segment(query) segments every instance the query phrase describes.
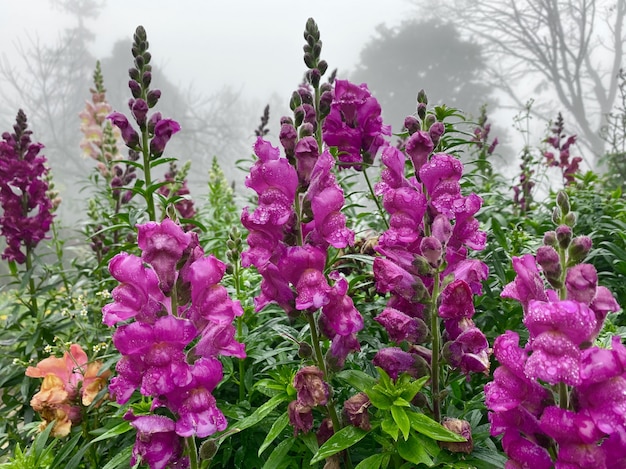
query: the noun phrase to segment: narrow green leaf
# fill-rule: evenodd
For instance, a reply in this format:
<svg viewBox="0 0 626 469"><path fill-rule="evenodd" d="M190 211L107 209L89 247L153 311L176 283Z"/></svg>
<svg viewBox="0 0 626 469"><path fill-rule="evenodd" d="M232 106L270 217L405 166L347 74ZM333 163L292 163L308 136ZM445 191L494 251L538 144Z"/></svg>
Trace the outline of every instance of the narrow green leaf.
<svg viewBox="0 0 626 469"><path fill-rule="evenodd" d="M359 370L346 370L336 374L336 377L346 382L351 386L359 391L364 392L368 389L372 388L376 383L376 379L366 373Z"/></svg>
<svg viewBox="0 0 626 469"><path fill-rule="evenodd" d="M129 467L133 446L128 446L116 454L102 469L116 469L120 467Z"/></svg>
<svg viewBox="0 0 626 469"><path fill-rule="evenodd" d="M68 441L64 442L60 449L57 453L51 465L52 468L60 467L61 462L63 462L71 453L77 445L82 436L82 433L78 432Z"/></svg>
<svg viewBox="0 0 626 469"><path fill-rule="evenodd" d="M411 426L414 430L438 441L457 442L463 442L467 440L459 435L450 431L429 417L423 414L415 412L408 412L407 414L410 420Z"/></svg>
<svg viewBox="0 0 626 469"><path fill-rule="evenodd" d="M353 426L347 426L340 430L332 436L321 446L310 462L311 466L312 465L337 453L345 449L350 447L365 437L369 432Z"/></svg>
<svg viewBox="0 0 626 469"><path fill-rule="evenodd" d="M286 393L282 393L271 398L257 409L254 413L238 422L233 425L233 430L241 431L255 425L261 421L279 405L283 402L289 400L289 398Z"/></svg>
<svg viewBox="0 0 626 469"><path fill-rule="evenodd" d="M390 409L393 404L392 398L386 394L375 389L365 390L373 406L377 408L382 410L386 410Z"/></svg>
<svg viewBox="0 0 626 469"><path fill-rule="evenodd" d="M278 467L280 463L284 461L289 451L295 442L295 438L289 438L282 441L272 452L265 463L262 469L274 469Z"/></svg>
<svg viewBox="0 0 626 469"><path fill-rule="evenodd" d="M391 413L394 420L400 430L401 430L405 440L408 439L411 427L411 423L404 408L395 405L391 407Z"/></svg>
<svg viewBox="0 0 626 469"><path fill-rule="evenodd" d="M361 461L354 469L378 469L382 467L387 467L387 465L383 464L385 458L389 458L388 454L383 453L381 454L375 454Z"/></svg>
<svg viewBox="0 0 626 469"><path fill-rule="evenodd" d="M278 417L270 429L265 439L260 447L258 451L259 457L263 452L280 434L284 430L287 425L289 421L287 412Z"/></svg>
<svg viewBox="0 0 626 469"><path fill-rule="evenodd" d="M57 421L53 421L48 424L44 430L44 431L39 434L35 439L32 446L31 451L35 458L39 458L47 442L49 436L56 422Z"/></svg>
<svg viewBox="0 0 626 469"><path fill-rule="evenodd" d="M399 396L406 400L410 402L415 396L423 387L430 378L430 376L425 376L423 377L411 382L410 384L406 385L405 390L404 388Z"/></svg>
<svg viewBox="0 0 626 469"><path fill-rule="evenodd" d="M125 433L133 429L129 422L125 421L108 430L90 442L93 443L111 438L118 435Z"/></svg>
<svg viewBox="0 0 626 469"><path fill-rule="evenodd" d="M414 464L424 464L428 466L432 466L433 462L419 441L411 434L407 441L399 440L397 446L398 452L402 458Z"/></svg>

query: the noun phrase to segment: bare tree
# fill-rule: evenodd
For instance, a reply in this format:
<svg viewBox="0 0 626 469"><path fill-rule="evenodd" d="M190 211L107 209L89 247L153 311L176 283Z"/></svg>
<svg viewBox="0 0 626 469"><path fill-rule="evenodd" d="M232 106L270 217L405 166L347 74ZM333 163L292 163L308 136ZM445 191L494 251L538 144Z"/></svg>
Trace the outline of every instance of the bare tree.
<svg viewBox="0 0 626 469"><path fill-rule="evenodd" d="M517 109L523 107L530 94L553 95L575 123L575 130L596 159L604 153L604 143L599 134L606 115L611 111L617 95L619 70L622 65L624 48L624 24L626 13L626 0L457 0L453 2L440 2L440 8L447 8L447 17L454 18L464 31L482 42L487 58L487 70L494 85L511 97ZM533 108L543 119L553 117L559 109L555 105Z"/></svg>

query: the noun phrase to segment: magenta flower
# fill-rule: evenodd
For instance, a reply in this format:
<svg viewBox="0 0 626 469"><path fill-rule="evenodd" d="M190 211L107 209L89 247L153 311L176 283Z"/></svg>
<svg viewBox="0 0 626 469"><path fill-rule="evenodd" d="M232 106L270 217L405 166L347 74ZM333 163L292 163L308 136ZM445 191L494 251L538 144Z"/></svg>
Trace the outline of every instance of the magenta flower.
<svg viewBox="0 0 626 469"><path fill-rule="evenodd" d="M16 116L15 133L3 132L0 144L0 201L3 211L0 221L0 232L6 239L7 246L2 254L2 258L22 264L26 261L26 255L23 249L33 249L45 238L53 219L51 198L47 195L48 183L45 178L48 171L45 157L38 154L44 145L31 142L31 131L27 129L27 117L21 109Z"/></svg>
<svg viewBox="0 0 626 469"><path fill-rule="evenodd" d="M167 144L171 138L173 134L177 133L181 128L178 122L171 119L160 119L155 123L154 130L154 135L150 142L150 151L154 158L160 157L163 153Z"/></svg>
<svg viewBox="0 0 626 469"><path fill-rule="evenodd" d="M141 258L123 252L113 257L109 264L109 270L111 274L121 284L114 288L111 294L114 302L104 306L102 310L104 324L112 326L119 322L136 317L138 321L154 324L158 314L166 308L166 297L159 288L158 278L153 270L144 266Z"/></svg>
<svg viewBox="0 0 626 469"><path fill-rule="evenodd" d="M172 463L181 468L188 467L188 460L182 456L184 447L182 439L175 432L175 422L167 417L159 415L148 415L136 416L129 412L124 418L130 420L130 424L137 430L137 438L134 446L130 463L133 467L138 462L142 462L148 464L151 469L164 469Z"/></svg>
<svg viewBox="0 0 626 469"><path fill-rule="evenodd" d="M345 164L341 167L350 166L359 169L362 162L371 163L374 159L379 148L383 146L385 142L383 135L391 135L391 127L383 124L379 102L370 93L365 84L356 85L346 80L336 80L333 99L330 111L323 124L323 134L324 142L329 146L338 147L340 161Z"/></svg>
<svg viewBox="0 0 626 469"><path fill-rule="evenodd" d="M115 126L120 130L122 138L127 146L132 149L136 149L139 145L140 141L139 135L135 129L132 126L125 115L119 112L113 112L107 117L112 123Z"/></svg>
<svg viewBox="0 0 626 469"><path fill-rule="evenodd" d="M526 312L528 305L531 300L547 301L547 296L543 280L540 275L535 259L531 254L527 254L520 257L513 257L512 261L514 269L517 275L513 282L506 285L501 294L502 298L510 298L519 301Z"/></svg>
<svg viewBox="0 0 626 469"><path fill-rule="evenodd" d="M381 368L394 380L402 373L407 373L416 378L418 373L417 359L415 355L396 347L389 347L381 349L377 352L373 360L373 364Z"/></svg>
<svg viewBox="0 0 626 469"><path fill-rule="evenodd" d="M428 132L418 130L408 138L405 144L405 150L411 159L416 174L419 174L422 167L428 160L429 155L431 154L435 146Z"/></svg>
<svg viewBox="0 0 626 469"><path fill-rule="evenodd" d="M422 319L411 317L404 313L393 308L387 307L374 320L384 326L390 338L393 342L399 343L406 341L416 344L424 342L429 333L428 328Z"/></svg>
<svg viewBox="0 0 626 469"><path fill-rule="evenodd" d="M183 252L191 242L191 235L182 231L178 225L167 217L162 223L150 222L142 225L138 225L138 245L142 252L142 259L146 262L151 264L155 271L159 279L159 286L164 294L168 295L173 287L176 277L176 264L181 258Z"/></svg>

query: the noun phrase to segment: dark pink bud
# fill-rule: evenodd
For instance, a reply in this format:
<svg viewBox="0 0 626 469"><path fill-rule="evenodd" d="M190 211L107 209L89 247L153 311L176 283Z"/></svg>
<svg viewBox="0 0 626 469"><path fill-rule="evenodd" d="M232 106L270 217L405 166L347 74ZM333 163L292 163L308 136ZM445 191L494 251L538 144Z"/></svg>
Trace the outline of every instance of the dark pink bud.
<svg viewBox="0 0 626 469"><path fill-rule="evenodd" d="M596 295L596 291L598 279L595 267L590 264L580 264L568 269L566 276L567 299L577 301L589 305Z"/></svg>
<svg viewBox="0 0 626 469"><path fill-rule="evenodd" d="M556 230L556 237L558 242L560 246L564 249L568 248L569 245L572 239L572 230L570 226L564 225L559 225Z"/></svg>
<svg viewBox="0 0 626 469"><path fill-rule="evenodd" d="M428 157L434 148L434 144L429 134L423 131L418 131L411 135L405 144L405 150L411 159L416 173L417 174L422 167L427 162Z"/></svg>
<svg viewBox="0 0 626 469"><path fill-rule="evenodd" d="M592 245L592 241L590 237L586 236L579 236L574 238L568 249L568 259L569 263L577 263L583 260L587 255L591 249Z"/></svg>
<svg viewBox="0 0 626 469"><path fill-rule="evenodd" d="M560 285L555 285L554 282L559 280L562 270L560 262L560 258L558 252L551 246L544 245L538 248L536 256L536 261L541 267L546 277L553 287L560 288Z"/></svg>
<svg viewBox="0 0 626 469"><path fill-rule="evenodd" d="M471 318L474 313L473 297L470 286L464 280L455 280L446 286L441 293L439 298L440 302L439 309L439 316L444 319L450 319Z"/></svg>
<svg viewBox="0 0 626 469"><path fill-rule="evenodd" d="M148 108L148 104L143 99L139 98L140 99L133 100L129 103L133 116L140 127L143 128L146 124Z"/></svg>
<svg viewBox="0 0 626 469"><path fill-rule="evenodd" d="M410 135L411 135L418 131L419 130L421 125L419 120L414 116L407 116L404 121L404 127L406 128Z"/></svg>
<svg viewBox="0 0 626 469"><path fill-rule="evenodd" d="M297 132L295 128L292 123L287 122L282 124L281 129L279 135L279 139L285 151L285 153L288 157L293 155L295 149L297 138Z"/></svg>
<svg viewBox="0 0 626 469"><path fill-rule="evenodd" d="M432 224L431 230L432 236L438 239L442 245L446 244L450 238L452 234L452 226L449 220L446 216L442 215L437 215L434 220Z"/></svg>
<svg viewBox="0 0 626 469"><path fill-rule="evenodd" d="M378 351L373 359L373 364L381 368L393 379L397 379L400 374L405 372L414 377L418 376L417 375L416 356L397 347L392 347L388 348L384 348Z"/></svg>
<svg viewBox="0 0 626 469"><path fill-rule="evenodd" d="M445 131L445 127L443 123L438 121L431 125L429 129L429 134L434 145L436 146L439 142L441 138Z"/></svg>

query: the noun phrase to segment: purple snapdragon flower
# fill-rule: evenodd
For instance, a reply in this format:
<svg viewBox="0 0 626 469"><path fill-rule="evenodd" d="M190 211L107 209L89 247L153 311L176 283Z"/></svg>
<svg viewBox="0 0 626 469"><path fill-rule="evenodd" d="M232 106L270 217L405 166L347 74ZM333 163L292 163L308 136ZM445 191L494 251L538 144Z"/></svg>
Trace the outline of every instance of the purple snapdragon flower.
<svg viewBox="0 0 626 469"><path fill-rule="evenodd" d="M405 146L405 151L389 146L382 150L383 172L375 190L377 195L382 196L383 206L390 215L389 228L380 236L375 249L379 255L374 260L373 268L377 289L380 293L392 293L387 308L376 320L384 326L390 339L397 343L403 341L414 344L424 341L429 335L423 332L417 333L416 327L425 328L425 303L432 302L438 304L438 315L443 321L446 332L443 337L447 342L442 351L449 364L467 374L471 372L488 373L490 350L484 334L475 326L471 318L474 314L473 295L481 292L481 282L487 277L488 269L482 261L468 258L468 249L481 250L485 247L486 234L479 230L478 221L473 217L480 208L482 201L476 194L462 196L459 182L463 172L463 165L451 155L431 152L436 146L429 132L414 129ZM405 177L405 165L409 158L415 171L412 177ZM433 290L435 274L439 277L438 283L444 287ZM450 275L455 276L452 282L443 282ZM398 321L407 326L406 330L400 327Z"/></svg>
<svg viewBox="0 0 626 469"><path fill-rule="evenodd" d="M35 248L41 240L45 239L53 220L52 202L48 194L48 183L45 178L48 171L45 156L39 154L44 145L31 142L31 131L27 129L27 118L23 111L19 110L14 127L14 133L4 132L0 141L0 201L3 211L0 221L0 232L6 239L7 246L2 254L2 258L22 264L26 261L26 251Z"/></svg>
<svg viewBox="0 0 626 469"><path fill-rule="evenodd" d="M143 252L141 258L127 253L118 254L110 262L110 273L121 283L112 292L113 303L103 307L103 321L108 325L119 325L113 335L113 343L123 356L116 366L117 376L111 380L110 391L120 404L126 403L137 388L144 396L153 397L153 408L164 407L172 414L172 419L155 415L131 417L139 435L133 454L154 467L164 467L171 463L183 464L179 449L182 437L204 437L226 428L227 422L211 393L223 377L222 366L217 358L222 354L245 358L244 345L236 341L233 319L244 313L239 302L231 300L225 288L219 284L225 271L225 265L212 256L205 256L195 233L185 233L182 228L171 220L167 219L160 223L151 222L138 226L138 243Z"/></svg>
<svg viewBox="0 0 626 469"><path fill-rule="evenodd" d="M513 265L517 275L514 281L504 287L502 296L520 301L524 312L523 321L529 332L529 339L525 349L520 349L518 334L509 331L497 338L494 345L495 354L501 365L494 373L494 381L484 386L492 435L503 434L503 447L509 458L511 467L620 468L626 464L626 352L619 337L613 337L611 349L603 349L593 344L609 311L619 311L619 306L609 291L597 285L598 278L595 267L580 262L592 246L588 237L572 238L572 227L564 224L544 236L544 246L538 249L536 258L530 254L513 258ZM555 217L568 221L569 203L565 193L558 193ZM559 387L557 407L554 393L540 383L545 383ZM557 290L546 289L545 282Z"/></svg>
<svg viewBox="0 0 626 469"><path fill-rule="evenodd" d="M383 124L380 104L370 93L366 84L357 85L345 80L335 80L335 86L330 111L323 124L323 134L324 142L329 146L339 148L339 161L343 163L342 167L350 166L360 169L362 163L372 163L379 149L385 145L384 135L391 135L391 127Z"/></svg>

